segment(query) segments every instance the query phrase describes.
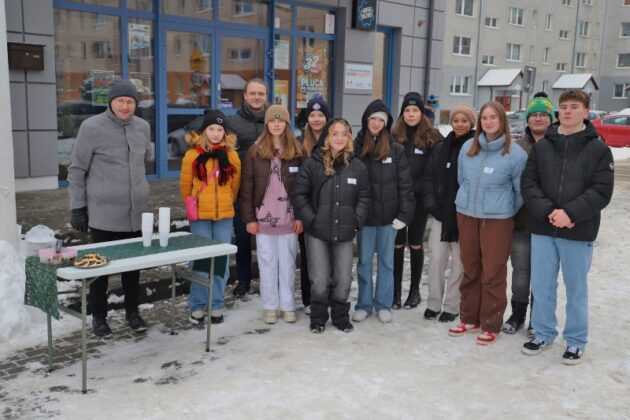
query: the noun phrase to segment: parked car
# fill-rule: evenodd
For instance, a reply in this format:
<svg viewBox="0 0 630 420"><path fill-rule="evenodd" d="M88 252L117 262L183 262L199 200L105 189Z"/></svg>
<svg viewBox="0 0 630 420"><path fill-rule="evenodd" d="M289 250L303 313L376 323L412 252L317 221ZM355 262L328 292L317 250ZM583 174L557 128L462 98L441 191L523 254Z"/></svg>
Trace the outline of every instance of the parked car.
<svg viewBox="0 0 630 420"><path fill-rule="evenodd" d="M589 113L588 119L590 120L594 120L608 115L609 114L607 111L597 110L590 110Z"/></svg>
<svg viewBox="0 0 630 420"><path fill-rule="evenodd" d="M630 147L630 115L612 115L594 120L593 124L599 134L608 145L614 147Z"/></svg>
<svg viewBox="0 0 630 420"><path fill-rule="evenodd" d="M508 115L508 119L510 130L512 136L514 140L521 138L524 134L526 123L526 110L518 110Z"/></svg>
<svg viewBox="0 0 630 420"><path fill-rule="evenodd" d="M201 126L203 121L203 115L197 118L176 129L169 132L167 137L168 151L169 157L172 158L180 157L185 154L189 147L185 140L185 136L187 132L198 130ZM169 125L176 121L169 120Z"/></svg>

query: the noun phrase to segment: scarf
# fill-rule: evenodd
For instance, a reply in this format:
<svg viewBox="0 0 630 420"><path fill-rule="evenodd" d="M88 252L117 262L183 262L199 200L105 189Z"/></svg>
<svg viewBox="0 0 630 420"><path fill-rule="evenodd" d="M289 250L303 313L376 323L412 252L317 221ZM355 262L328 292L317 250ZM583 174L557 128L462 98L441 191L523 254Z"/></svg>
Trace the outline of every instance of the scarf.
<svg viewBox="0 0 630 420"><path fill-rule="evenodd" d="M203 181L207 180L206 162L211 158L217 159L219 168L219 172L218 179L219 185L225 185L236 172L236 168L230 163L228 156L228 149L224 146L212 146L209 151L204 151L199 145L194 148L200 153L193 163L193 175L197 177L198 179Z"/></svg>
<svg viewBox="0 0 630 420"><path fill-rule="evenodd" d="M436 199L437 203L442 209L443 214L442 221L441 242L457 242L459 233L457 225L455 200L459 185L457 179L457 166L459 153L464 143L469 139L474 136L474 131L471 131L457 138L452 131L445 139L439 151L435 165L436 170L435 173L437 186L443 186L440 194L438 191Z"/></svg>

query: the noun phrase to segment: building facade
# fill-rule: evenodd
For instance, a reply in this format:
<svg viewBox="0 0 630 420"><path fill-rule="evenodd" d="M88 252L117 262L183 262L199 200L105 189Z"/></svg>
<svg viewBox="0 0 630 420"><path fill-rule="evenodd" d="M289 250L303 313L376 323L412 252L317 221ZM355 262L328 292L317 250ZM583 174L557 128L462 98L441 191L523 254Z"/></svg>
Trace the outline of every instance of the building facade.
<svg viewBox="0 0 630 420"><path fill-rule="evenodd" d="M553 85L562 75L591 73L600 90L592 89L592 108L612 111L627 107L621 104L628 96L628 90L623 88L630 80L630 43L627 38L630 28L630 2L626 0L534 0L526 2L506 2L498 0L448 0L446 6L446 21L443 66L445 76L442 87L442 108L448 109L458 102L465 102L477 107L491 99L500 100L509 111L523 108L533 93L544 90L556 103L562 89L554 89ZM520 69L523 73L507 85L493 84L503 83L489 73L483 87L477 84L489 71L496 69Z"/></svg>
<svg viewBox="0 0 630 420"><path fill-rule="evenodd" d="M364 107L374 98L383 98L395 115L405 93L413 89L426 95L441 87L441 54L443 43L445 1L417 0L378 1L324 0L301 2L282 0L13 0L5 2L8 43L44 45L44 70L9 69L16 190L55 188L64 185L71 152L81 121L106 109L109 87L115 78L129 78L137 85L140 97L137 114L151 123L156 160L146 165L149 178L178 177L184 148L181 141L186 130L195 129L195 122L208 107L220 108L229 116L241 106L244 83L251 77L260 77L269 85L269 101L288 106L297 126L301 111L312 96L321 95L331 104L334 114L343 116L358 128ZM363 21L371 25L371 30L357 29L352 16L360 6Z"/></svg>

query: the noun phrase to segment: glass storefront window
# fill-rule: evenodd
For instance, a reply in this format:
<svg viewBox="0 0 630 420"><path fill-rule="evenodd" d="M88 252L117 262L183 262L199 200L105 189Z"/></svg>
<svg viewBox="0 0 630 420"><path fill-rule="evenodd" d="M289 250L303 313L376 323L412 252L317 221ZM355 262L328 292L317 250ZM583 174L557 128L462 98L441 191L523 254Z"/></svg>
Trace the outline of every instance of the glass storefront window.
<svg viewBox="0 0 630 420"><path fill-rule="evenodd" d="M296 30L315 33L325 33L326 16L329 12L327 10L302 7L298 7L297 12L297 17Z"/></svg>
<svg viewBox="0 0 630 420"><path fill-rule="evenodd" d="M169 171L180 171L183 157L189 147L185 140L185 135L191 131L196 131L200 129L203 121L203 116L195 115L178 115L172 114L167 116L167 130L168 134L167 138L168 168Z"/></svg>
<svg viewBox="0 0 630 420"><path fill-rule="evenodd" d="M69 0L76 3L95 5L102 6L118 7L119 5L119 0Z"/></svg>
<svg viewBox="0 0 630 420"><path fill-rule="evenodd" d="M222 7L220 9L220 19L228 22L246 24L250 25L265 26L269 24L268 20L269 8L269 2L264 0L221 0Z"/></svg>
<svg viewBox="0 0 630 420"><path fill-rule="evenodd" d="M57 88L58 155L60 180L65 180L72 150L80 124L90 116L103 112L107 106L107 98L112 81L121 75L120 38L120 23L118 17L107 15L55 9L54 14L55 36L55 64Z"/></svg>
<svg viewBox="0 0 630 420"><path fill-rule="evenodd" d="M261 39L256 39L224 36L220 38L222 55L221 60L220 85L220 98L218 106L222 109L237 109L241 107L243 99L243 91L246 81L255 77L262 78L264 71L264 41Z"/></svg>
<svg viewBox="0 0 630 420"><path fill-rule="evenodd" d="M138 90L139 101L137 107L136 114L147 121L151 127L151 140L154 146L156 137L155 130L155 86L153 54L153 24L151 21L129 18L128 23L128 69L129 79L134 82ZM147 174L152 174L156 173L155 160L147 164L146 170Z"/></svg>
<svg viewBox="0 0 630 420"><path fill-rule="evenodd" d="M211 105L210 71L211 67L211 37L206 34L172 31L167 31L167 103L169 107L201 107L206 108Z"/></svg>
<svg viewBox="0 0 630 420"><path fill-rule="evenodd" d="M276 35L274 39L274 75L273 98L273 103L281 105L289 109L291 94L290 88L291 86L291 76L293 72L290 61L291 39L289 36L284 36Z"/></svg>
<svg viewBox="0 0 630 420"><path fill-rule="evenodd" d="M154 0L127 0L127 8L135 10L143 11L148 12L153 12L153 4Z"/></svg>
<svg viewBox="0 0 630 420"><path fill-rule="evenodd" d="M162 0L162 12L166 14L186 17L190 17L209 20L213 18L212 0Z"/></svg>
<svg viewBox="0 0 630 420"><path fill-rule="evenodd" d="M275 18L274 27L277 29L286 29L290 31L292 23L292 13L293 7L289 4L280 3L276 3L274 12Z"/></svg>
<svg viewBox="0 0 630 420"><path fill-rule="evenodd" d="M298 37L297 54L296 103L296 109L294 113L298 113L302 108L306 108L308 100L317 95L321 95L330 104L332 82L332 41Z"/></svg>

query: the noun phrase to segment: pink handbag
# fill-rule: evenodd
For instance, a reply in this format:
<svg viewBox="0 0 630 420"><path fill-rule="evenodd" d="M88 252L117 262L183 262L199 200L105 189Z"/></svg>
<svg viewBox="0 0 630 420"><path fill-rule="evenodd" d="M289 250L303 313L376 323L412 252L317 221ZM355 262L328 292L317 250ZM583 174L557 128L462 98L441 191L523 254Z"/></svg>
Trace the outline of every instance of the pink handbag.
<svg viewBox="0 0 630 420"><path fill-rule="evenodd" d="M204 181L200 189L196 195L187 195L185 203L186 217L188 221L196 221L199 219L198 208L198 198L200 193L204 190L206 186L206 182Z"/></svg>

